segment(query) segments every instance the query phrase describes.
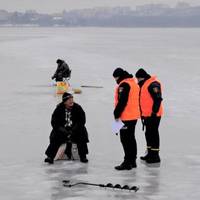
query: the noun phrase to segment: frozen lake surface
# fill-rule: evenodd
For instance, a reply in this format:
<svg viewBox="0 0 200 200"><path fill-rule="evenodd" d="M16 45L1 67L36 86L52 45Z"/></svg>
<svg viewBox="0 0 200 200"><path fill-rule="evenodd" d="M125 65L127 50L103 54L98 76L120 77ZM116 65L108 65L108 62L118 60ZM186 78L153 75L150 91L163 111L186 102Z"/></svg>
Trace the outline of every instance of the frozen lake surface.
<svg viewBox="0 0 200 200"><path fill-rule="evenodd" d="M76 28L0 28L0 35L0 89L1 93L0 102L0 188L0 199L5 200L60 200L67 199L80 200L89 199L93 200L100 199L175 200L179 199L186 200L199 200L200 168L199 122L200 110L200 70L199 66L200 60L200 29L162 29ZM119 66L134 74L140 66L144 68L150 73L158 75L163 84L165 113L160 125L161 147L160 153L162 161L160 165L147 165L138 160L145 150L145 142L140 120L137 124L136 133L138 148L137 168L129 171L114 171L114 166L119 164L123 159L123 152L118 136L112 134L111 130L113 106L113 98L115 83L112 76L113 70ZM75 161L59 161L52 165L48 165L43 162L45 157L44 152L48 144L48 139L51 128L50 123L51 115L56 105L60 100L60 96L56 96L55 91L50 78L56 67L56 58L64 58L72 69L72 77L70 82L73 87L82 89L82 94L75 94L75 101L82 105L86 113L88 130L90 138L89 149L89 163L85 164ZM83 185L67 188L62 186L62 179L70 179L71 183L84 182L103 184L111 183L131 186L136 185L141 189L136 193L127 191L107 189ZM80 88L81 85L96 85L103 86L103 88Z"/></svg>

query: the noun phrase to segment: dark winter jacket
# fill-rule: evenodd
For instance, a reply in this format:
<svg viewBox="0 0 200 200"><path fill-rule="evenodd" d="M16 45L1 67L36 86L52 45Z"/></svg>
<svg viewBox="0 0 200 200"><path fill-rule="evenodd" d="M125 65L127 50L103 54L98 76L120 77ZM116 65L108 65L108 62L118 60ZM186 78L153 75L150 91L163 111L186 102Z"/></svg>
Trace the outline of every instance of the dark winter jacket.
<svg viewBox="0 0 200 200"><path fill-rule="evenodd" d="M65 121L66 116L65 107L63 103L59 103L61 104L58 104L52 115L51 124L53 128L52 133L51 131L50 140L56 134L62 134L64 135L69 133L71 141L77 143L81 143L81 142L85 143L89 142L87 129L85 128L86 118L85 113L81 106L79 104L75 103L74 104L71 111L72 119L72 125L70 128L70 130L65 128L66 120Z"/></svg>
<svg viewBox="0 0 200 200"><path fill-rule="evenodd" d="M63 78L67 78L70 77L71 71L68 65L63 60L63 62L58 64L56 71L53 76L52 78L54 79L55 78L59 80L60 81L62 81Z"/></svg>

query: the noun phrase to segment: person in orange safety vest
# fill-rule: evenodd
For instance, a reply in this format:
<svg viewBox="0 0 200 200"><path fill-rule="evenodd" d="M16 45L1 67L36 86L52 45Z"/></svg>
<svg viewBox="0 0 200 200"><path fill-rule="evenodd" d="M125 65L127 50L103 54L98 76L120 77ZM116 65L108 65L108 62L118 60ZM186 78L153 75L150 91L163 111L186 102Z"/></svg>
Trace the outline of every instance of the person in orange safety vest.
<svg viewBox="0 0 200 200"><path fill-rule="evenodd" d="M138 83L140 87L140 94L139 99L141 115L142 122L146 129L145 130L145 135L147 147L147 154L144 156L140 157L140 159L145 161L148 163L160 163L159 148L160 144L159 131L159 126L161 118L163 114L162 95L162 89L160 81L154 76L149 75L145 70L141 68L137 71L135 75L138 80Z"/></svg>
<svg viewBox="0 0 200 200"><path fill-rule="evenodd" d="M115 90L115 101L114 116L115 120L121 120L124 124L120 131L120 140L123 147L124 152L125 156L124 157L124 161L119 165L114 168L117 170L129 170L137 167L136 163L137 151L137 145L135 137L135 128L137 121L138 118L140 118L139 101L139 87L137 83L136 79L134 79L132 74L130 74L126 71L121 68L116 68L113 73L113 76L117 84L118 84Z"/></svg>

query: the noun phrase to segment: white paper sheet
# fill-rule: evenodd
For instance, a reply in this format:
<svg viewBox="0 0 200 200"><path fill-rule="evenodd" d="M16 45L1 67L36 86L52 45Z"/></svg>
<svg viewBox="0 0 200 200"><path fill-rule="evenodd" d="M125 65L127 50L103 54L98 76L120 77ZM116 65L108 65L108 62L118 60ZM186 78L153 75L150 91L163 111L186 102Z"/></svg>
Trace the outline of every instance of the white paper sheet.
<svg viewBox="0 0 200 200"><path fill-rule="evenodd" d="M124 125L124 123L120 120L114 120L112 124L112 132L116 134L117 132L118 134L120 130Z"/></svg>

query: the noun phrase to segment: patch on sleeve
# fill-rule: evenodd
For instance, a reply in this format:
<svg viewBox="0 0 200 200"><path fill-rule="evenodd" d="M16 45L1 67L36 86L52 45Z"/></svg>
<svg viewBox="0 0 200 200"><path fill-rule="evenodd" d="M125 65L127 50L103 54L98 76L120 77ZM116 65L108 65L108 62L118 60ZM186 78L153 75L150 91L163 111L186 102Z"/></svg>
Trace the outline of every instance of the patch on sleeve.
<svg viewBox="0 0 200 200"><path fill-rule="evenodd" d="M154 93L159 93L160 91L158 87L154 87L153 90Z"/></svg>
<svg viewBox="0 0 200 200"><path fill-rule="evenodd" d="M123 90L123 87L119 87L119 92L120 94Z"/></svg>

